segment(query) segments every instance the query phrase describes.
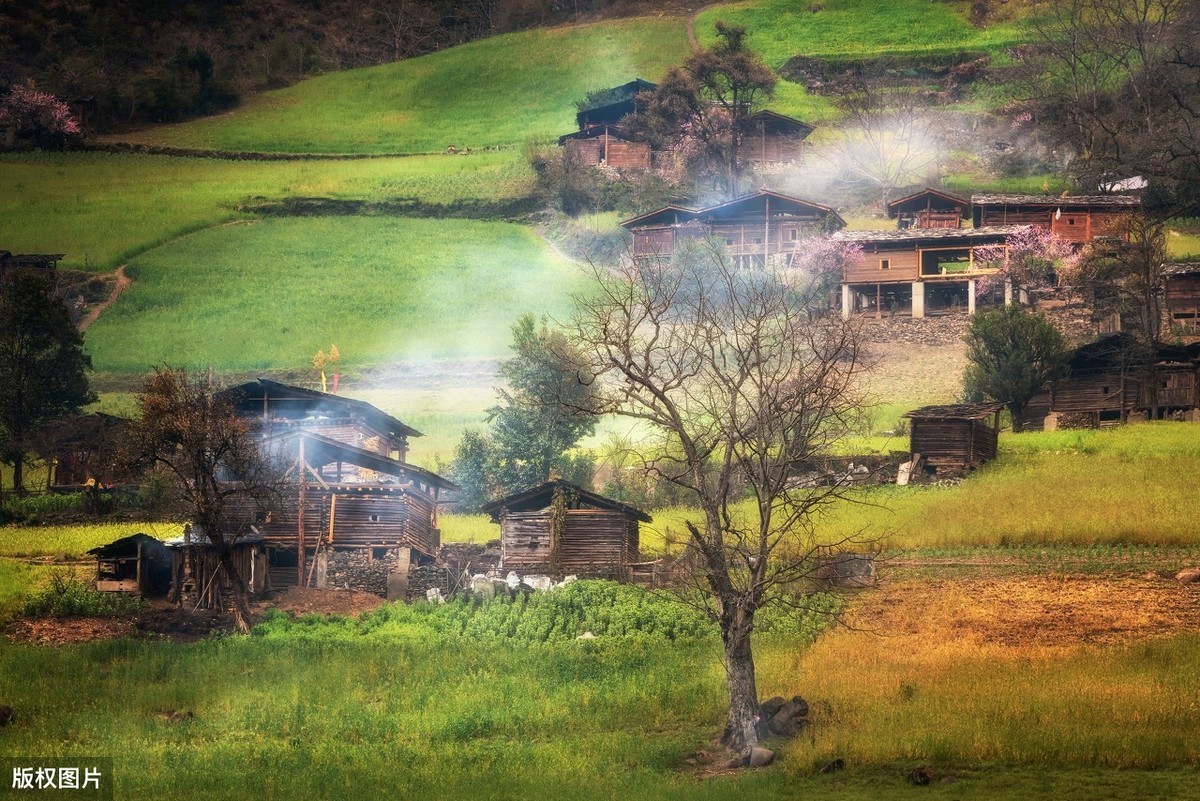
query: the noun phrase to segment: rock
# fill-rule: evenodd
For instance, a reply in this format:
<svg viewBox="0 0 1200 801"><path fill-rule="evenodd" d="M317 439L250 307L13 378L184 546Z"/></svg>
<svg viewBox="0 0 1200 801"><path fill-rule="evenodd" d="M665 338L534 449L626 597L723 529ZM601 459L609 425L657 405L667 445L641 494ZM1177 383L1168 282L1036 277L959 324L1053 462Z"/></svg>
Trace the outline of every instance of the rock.
<svg viewBox="0 0 1200 801"><path fill-rule="evenodd" d="M1180 571L1175 576L1175 580L1182 584L1186 585L1200 583L1200 568L1189 568Z"/></svg>
<svg viewBox="0 0 1200 801"><path fill-rule="evenodd" d="M596 635L590 631L585 631L585 632L577 636L575 640L586 640L595 639Z"/></svg>
<svg viewBox="0 0 1200 801"><path fill-rule="evenodd" d="M522 580L523 584L537 591L543 592L548 591L554 587L554 583L551 577L543 575L525 576Z"/></svg>
<svg viewBox="0 0 1200 801"><path fill-rule="evenodd" d="M794 695L791 702L796 708L795 717L807 717L809 712L809 706L806 700L801 695Z"/></svg>
<svg viewBox="0 0 1200 801"><path fill-rule="evenodd" d="M874 586L877 580L873 555L847 552L821 558L814 573L814 578L835 587L848 588L858 588Z"/></svg>
<svg viewBox="0 0 1200 801"><path fill-rule="evenodd" d="M742 762L745 767L755 768L765 766L771 764L775 757L775 753L770 749L760 746L752 746L743 750L742 755Z"/></svg>
<svg viewBox="0 0 1200 801"><path fill-rule="evenodd" d="M773 696L760 704L760 715L761 719L769 721L779 710L787 702L781 696Z"/></svg>
<svg viewBox="0 0 1200 801"><path fill-rule="evenodd" d="M784 737L795 737L799 732L804 722L802 718L798 719L782 710L768 722L768 730L773 734Z"/></svg>
<svg viewBox="0 0 1200 801"><path fill-rule="evenodd" d="M445 603L445 599L440 588L435 587L426 591L426 600L430 603L440 604Z"/></svg>
<svg viewBox="0 0 1200 801"><path fill-rule="evenodd" d="M515 571L510 571L505 578L505 582L510 590L515 590L520 586L521 582L520 578Z"/></svg>
<svg viewBox="0 0 1200 801"><path fill-rule="evenodd" d="M471 590L472 594L482 598L491 598L495 596L496 592L495 584L491 579L484 575L476 575L472 578L471 585Z"/></svg>
<svg viewBox="0 0 1200 801"><path fill-rule="evenodd" d="M0 705L0 727L5 727L12 721L14 712L13 707L6 705Z"/></svg>
<svg viewBox="0 0 1200 801"><path fill-rule="evenodd" d="M819 769L819 773L824 774L830 774L845 769L845 761L841 758L836 758Z"/></svg>

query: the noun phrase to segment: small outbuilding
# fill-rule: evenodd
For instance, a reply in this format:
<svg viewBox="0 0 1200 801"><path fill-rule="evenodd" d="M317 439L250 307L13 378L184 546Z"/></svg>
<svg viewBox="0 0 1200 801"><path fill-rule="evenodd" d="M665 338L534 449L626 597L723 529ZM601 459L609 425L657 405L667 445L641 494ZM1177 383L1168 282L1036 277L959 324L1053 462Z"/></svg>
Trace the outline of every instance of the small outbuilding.
<svg viewBox="0 0 1200 801"><path fill-rule="evenodd" d="M568 482L558 479L485 505L483 509L501 528L501 568L522 573L570 574L627 580L631 578L631 566L639 561L639 523L653 520L648 514L638 509L594 493Z"/></svg>
<svg viewBox="0 0 1200 801"><path fill-rule="evenodd" d="M996 457L998 448L999 417L1004 404L993 403L989 404L962 404L927 406L908 412L902 416L911 420L910 448L915 462L920 457L926 466L937 471L970 470Z"/></svg>
<svg viewBox="0 0 1200 801"><path fill-rule="evenodd" d="M170 590L172 575L172 553L162 541L143 533L137 533L87 551L97 559L97 590L103 592L122 592L148 596L163 596Z"/></svg>

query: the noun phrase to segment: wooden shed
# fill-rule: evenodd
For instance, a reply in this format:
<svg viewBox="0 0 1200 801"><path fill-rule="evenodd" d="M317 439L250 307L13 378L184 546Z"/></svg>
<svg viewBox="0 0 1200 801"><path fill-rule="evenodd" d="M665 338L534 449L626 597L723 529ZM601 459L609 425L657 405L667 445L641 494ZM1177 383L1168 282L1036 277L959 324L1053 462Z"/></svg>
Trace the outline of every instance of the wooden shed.
<svg viewBox="0 0 1200 801"><path fill-rule="evenodd" d="M898 229L917 228L960 228L963 220L970 219L970 200L930 188L918 192L897 199L887 204L888 218L897 220Z"/></svg>
<svg viewBox="0 0 1200 801"><path fill-rule="evenodd" d="M1139 210L1140 198L1130 195L1055 196L1004 194L973 195L971 199L973 224L977 227L1016 225L1029 225L1049 230L1062 238L1077 244L1082 244L1118 235L1118 224L1123 216Z"/></svg>
<svg viewBox="0 0 1200 801"><path fill-rule="evenodd" d="M576 166L596 166L603 165L619 169L633 169L648 170L651 165L651 149L648 143L635 141L629 134L615 125L602 124L559 137L559 144L565 147L568 156Z"/></svg>
<svg viewBox="0 0 1200 801"><path fill-rule="evenodd" d="M487 504L482 509L501 527L501 568L522 573L545 573L558 576L569 574L630 580L630 567L639 560L639 522L651 522L652 518L643 511L599 495L563 480L552 480L540 486Z"/></svg>
<svg viewBox="0 0 1200 801"><path fill-rule="evenodd" d="M812 125L770 110L764 110L744 116L740 122L741 148L739 153L740 159L748 163L800 163L804 160L803 141L815 130Z"/></svg>
<svg viewBox="0 0 1200 801"><path fill-rule="evenodd" d="M171 587L172 567L172 553L162 541L143 533L137 533L87 551L97 559L96 590L103 592L123 592L149 596L165 595Z"/></svg>
<svg viewBox="0 0 1200 801"><path fill-rule="evenodd" d="M1165 279L1164 295L1168 326L1173 333L1192 336L1200 335L1200 262L1167 264L1164 269Z"/></svg>
<svg viewBox="0 0 1200 801"><path fill-rule="evenodd" d="M908 412L902 416L911 420L910 449L915 460L919 454L926 465L937 470L960 470L971 469L992 459L997 455L1000 411L1004 408L1004 403L986 404L962 404L927 406Z"/></svg>

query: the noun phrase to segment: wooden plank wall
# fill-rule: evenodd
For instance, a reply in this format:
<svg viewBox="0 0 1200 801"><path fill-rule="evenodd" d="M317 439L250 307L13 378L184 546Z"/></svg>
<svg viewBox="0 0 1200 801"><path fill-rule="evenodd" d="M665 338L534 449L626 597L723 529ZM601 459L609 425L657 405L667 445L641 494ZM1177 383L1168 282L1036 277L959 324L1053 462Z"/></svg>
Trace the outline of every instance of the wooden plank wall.
<svg viewBox="0 0 1200 801"><path fill-rule="evenodd" d="M649 170L650 164L650 148L647 143L627 142L610 139L608 149L608 166L616 168Z"/></svg>
<svg viewBox="0 0 1200 801"><path fill-rule="evenodd" d="M502 568L522 573L573 574L583 576L600 576L625 579L628 564L638 558L638 522L617 511L590 509L568 509L555 554L552 550L550 510L508 513L501 525Z"/></svg>
<svg viewBox="0 0 1200 801"><path fill-rule="evenodd" d="M1139 384L1134 376L1126 376L1123 383L1119 373L1071 375L1057 386L1051 394L1051 411L1062 413L1097 412L1109 412L1135 409L1139 398Z"/></svg>
<svg viewBox="0 0 1200 801"><path fill-rule="evenodd" d="M540 572L548 569L551 556L550 515L548 509L531 512L508 512L501 523L501 544L502 564L504 569L513 570L519 573L530 572Z"/></svg>
<svg viewBox="0 0 1200 801"><path fill-rule="evenodd" d="M928 464L938 467L964 467L980 464L995 457L997 452L997 436L989 418L982 420L912 420L911 451L922 455Z"/></svg>
<svg viewBox="0 0 1200 801"><path fill-rule="evenodd" d="M915 249L906 251L888 251L870 252L864 251L860 258L846 265L844 276L847 283L882 283L919 280L919 254ZM880 268L880 259L888 259L890 267L886 270Z"/></svg>
<svg viewBox="0 0 1200 801"><path fill-rule="evenodd" d="M1053 212L1045 209L1031 210L1020 210L1000 208L987 208L981 210L981 226L1028 225L1049 229Z"/></svg>
<svg viewBox="0 0 1200 801"><path fill-rule="evenodd" d="M673 251L674 232L669 228L642 229L634 232L634 254L640 256L644 255L649 256L655 255L669 256Z"/></svg>
<svg viewBox="0 0 1200 801"><path fill-rule="evenodd" d="M749 134L743 138L740 154L743 160L751 162L803 162L803 147L802 142L798 137Z"/></svg>

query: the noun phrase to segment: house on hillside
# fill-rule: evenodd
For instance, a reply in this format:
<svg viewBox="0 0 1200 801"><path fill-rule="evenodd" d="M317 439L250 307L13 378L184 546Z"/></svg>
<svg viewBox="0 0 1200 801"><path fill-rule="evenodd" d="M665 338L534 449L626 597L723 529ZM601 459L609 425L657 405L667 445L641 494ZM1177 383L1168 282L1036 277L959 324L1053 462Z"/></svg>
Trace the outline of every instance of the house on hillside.
<svg viewBox="0 0 1200 801"><path fill-rule="evenodd" d="M631 580L633 565L639 561L639 523L653 520L645 512L594 493L562 480L552 480L542 485L489 503L482 508L501 529L501 568L522 574L543 573L559 576L570 574L581 576Z"/></svg>
<svg viewBox="0 0 1200 801"><path fill-rule="evenodd" d="M307 582L313 558L325 551L364 551L371 557L401 548L417 562L433 560L441 541L436 519L443 494L458 487L433 472L407 463L408 439L422 434L368 403L262 379L223 391L218 397L228 400L253 429L262 451L280 468L279 503L267 514L245 501L235 511L239 528L254 532L272 547L272 579L275 586Z"/></svg>
<svg viewBox="0 0 1200 801"><path fill-rule="evenodd" d="M1083 244L1119 236L1118 226L1122 217L1140 209L1140 199L1131 195L1054 196L1004 194L979 194L971 197L972 220L975 227L1029 225L1049 230L1062 238L1078 244Z"/></svg>
<svg viewBox="0 0 1200 801"><path fill-rule="evenodd" d="M803 141L815 130L812 125L770 110L763 110L744 116L740 121L741 146L739 152L739 159L746 164L802 163L804 159Z"/></svg>
<svg viewBox="0 0 1200 801"><path fill-rule="evenodd" d="M1165 266L1164 304L1169 331L1183 335L1196 336L1200 335L1200 261L1189 263L1173 263Z"/></svg>
<svg viewBox="0 0 1200 801"><path fill-rule="evenodd" d="M911 421L910 450L915 460L919 457L926 466L934 471L960 471L973 469L996 457L998 446L999 418L1005 404L993 403L989 404L958 404L923 407L903 414Z"/></svg>
<svg viewBox="0 0 1200 801"><path fill-rule="evenodd" d="M899 230L839 231L832 236L835 241L860 246L860 254L844 265L841 289L842 314L846 319L856 315L921 317L958 311L974 313L981 298L980 282L996 272L997 262L1007 251L1007 237L1017 229L1010 225L984 228L918 227ZM1005 304L1013 301L1012 286L1000 287L989 286L987 300L1002 292Z"/></svg>
<svg viewBox="0 0 1200 801"><path fill-rule="evenodd" d="M891 201L887 206L888 218L897 220L897 229L922 228L960 228L963 221L971 219L971 205L970 200L929 188Z"/></svg>
<svg viewBox="0 0 1200 801"><path fill-rule="evenodd" d="M846 222L830 207L767 190L759 191L721 204L701 209L668 206L619 223L633 235L635 259L670 258L678 244L684 240L711 237L723 243L741 266L763 266L768 263L790 265L798 247L805 238L844 227Z"/></svg>
<svg viewBox="0 0 1200 801"><path fill-rule="evenodd" d="M577 130L584 131L593 127L618 124L626 116L638 112L641 108L637 100L639 93L656 90L657 85L639 78L618 86L591 93L586 101L580 104L576 116Z"/></svg>
<svg viewBox="0 0 1200 801"><path fill-rule="evenodd" d="M639 78L619 86L591 93L586 101L580 104L576 116L577 130L559 137L558 144L563 147L572 164L579 166L592 166L605 165L613 168L647 170L651 165L651 152L649 143L638 141L619 125L624 118L639 111L638 94L656 89L657 85Z"/></svg>
<svg viewBox="0 0 1200 801"><path fill-rule="evenodd" d="M1099 427L1118 424L1133 419L1158 419L1175 418L1200 421L1200 344L1160 346L1150 353L1138 346L1132 336L1126 333L1117 333L1084 345L1073 351L1069 363L1070 373L1050 391L1034 398L1030 407L1044 413L1044 418L1031 414L1029 428Z"/></svg>
<svg viewBox="0 0 1200 801"><path fill-rule="evenodd" d="M0 276L14 270L23 269L43 270L52 271L57 269L58 262L64 258L66 254L14 254L5 250L0 250Z"/></svg>

